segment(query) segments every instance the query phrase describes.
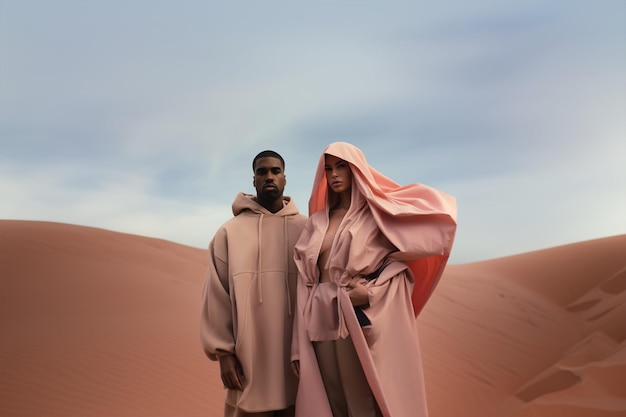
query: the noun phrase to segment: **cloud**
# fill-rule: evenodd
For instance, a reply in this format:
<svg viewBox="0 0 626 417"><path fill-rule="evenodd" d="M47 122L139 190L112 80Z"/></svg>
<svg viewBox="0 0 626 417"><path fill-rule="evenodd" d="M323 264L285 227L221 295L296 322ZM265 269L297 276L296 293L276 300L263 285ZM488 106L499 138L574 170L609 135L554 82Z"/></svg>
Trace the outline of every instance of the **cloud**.
<svg viewBox="0 0 626 417"><path fill-rule="evenodd" d="M0 217L56 220L148 235L204 247L220 223L231 216L230 205L237 191L253 192L250 162L259 150L276 149L286 158L287 190L304 213L319 154L330 141L346 140L362 148L371 164L399 183L423 182L458 197L460 225L453 262L464 262L624 232L625 180L621 155L626 154L626 101L623 2L604 3L602 7L585 2L453 2L428 5L406 2L241 3L190 1L175 5L168 1L87 3L68 0L52 3L30 0L3 5L0 45L2 52L0 108L0 183L2 190Z"/></svg>
<svg viewBox="0 0 626 417"><path fill-rule="evenodd" d="M31 219L60 222L91 226L164 239L199 247L206 247L213 234L221 224L232 216L230 204L220 201L213 203L202 201L190 202L185 199L178 199L171 193L153 193L155 177L138 172L133 176L104 174L87 170L83 167L57 167L13 175L13 170L2 169L0 187L3 191L2 218ZM81 172L86 178L80 178Z"/></svg>

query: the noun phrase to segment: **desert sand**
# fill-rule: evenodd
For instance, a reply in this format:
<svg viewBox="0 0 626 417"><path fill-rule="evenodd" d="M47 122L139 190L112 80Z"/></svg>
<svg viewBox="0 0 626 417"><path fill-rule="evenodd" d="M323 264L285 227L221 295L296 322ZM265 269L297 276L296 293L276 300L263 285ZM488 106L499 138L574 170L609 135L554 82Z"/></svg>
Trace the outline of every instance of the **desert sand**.
<svg viewBox="0 0 626 417"><path fill-rule="evenodd" d="M224 394L217 366L203 355L198 336L200 296L204 279L207 251L162 240L75 225L30 221L0 220L0 417L64 416L91 417L221 417ZM626 235L619 235L480 262L448 266L439 285L419 319L422 350L431 417L626 417Z"/></svg>

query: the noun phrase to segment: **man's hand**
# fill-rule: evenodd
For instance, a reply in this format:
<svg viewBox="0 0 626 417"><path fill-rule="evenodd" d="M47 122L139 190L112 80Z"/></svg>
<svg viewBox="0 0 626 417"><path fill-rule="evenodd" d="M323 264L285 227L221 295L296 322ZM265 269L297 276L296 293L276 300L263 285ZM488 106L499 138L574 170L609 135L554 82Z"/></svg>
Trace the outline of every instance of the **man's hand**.
<svg viewBox="0 0 626 417"><path fill-rule="evenodd" d="M369 295L367 287L364 285L368 282L363 278L359 277L355 277L350 280L347 287L347 293L354 307L355 306L363 306L369 304Z"/></svg>
<svg viewBox="0 0 626 417"><path fill-rule="evenodd" d="M242 391L245 378L241 364L235 355L226 355L219 358L221 374L221 378L225 387L229 389L239 390Z"/></svg>

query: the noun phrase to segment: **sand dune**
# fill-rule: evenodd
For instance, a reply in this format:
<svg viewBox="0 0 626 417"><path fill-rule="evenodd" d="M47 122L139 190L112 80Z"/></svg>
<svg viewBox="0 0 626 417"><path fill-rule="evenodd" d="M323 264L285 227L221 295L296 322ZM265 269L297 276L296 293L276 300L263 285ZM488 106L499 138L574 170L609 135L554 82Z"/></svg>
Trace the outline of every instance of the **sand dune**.
<svg viewBox="0 0 626 417"><path fill-rule="evenodd" d="M0 350L0 416L129 416L219 416L223 394L216 367L202 353L198 339L199 298L206 261L204 251L164 241L94 229L60 224L0 221L0 261L1 279L0 324L3 332Z"/></svg>
<svg viewBox="0 0 626 417"><path fill-rule="evenodd" d="M198 339L199 300L206 261L206 251L166 241L67 224L0 220L0 416L194 417L220 416L224 392L219 382L218 367L203 356ZM440 285L419 319L431 417L614 417L626 415L626 234L476 263L448 266Z"/></svg>
<svg viewBox="0 0 626 417"><path fill-rule="evenodd" d="M573 244L479 263L449 266L440 285L420 318L420 334L424 353L430 408L435 416L509 416L513 417L548 416L586 417L626 415L626 351L626 235Z"/></svg>

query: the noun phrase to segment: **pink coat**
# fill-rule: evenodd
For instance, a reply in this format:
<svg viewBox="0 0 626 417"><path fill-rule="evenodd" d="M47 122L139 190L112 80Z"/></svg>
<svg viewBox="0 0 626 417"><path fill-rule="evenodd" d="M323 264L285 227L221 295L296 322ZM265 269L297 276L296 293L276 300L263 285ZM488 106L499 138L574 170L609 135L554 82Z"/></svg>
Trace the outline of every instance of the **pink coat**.
<svg viewBox="0 0 626 417"><path fill-rule="evenodd" d="M401 187L369 166L360 150L352 145L339 142L330 145L321 156L309 205L310 217L295 248L295 260L299 274L292 358L300 361L300 381L296 401L296 416L301 417L332 417L309 334L316 334L314 315L319 315L313 297L316 292L319 274L317 258L328 223L327 190L324 172L324 154L331 154L349 162L353 173L352 202L332 245L328 267L331 279L338 287L336 297L337 312L323 312L335 315L337 337L351 336L371 389L384 417L415 417L427 415L426 403L417 329L416 315L421 311L442 273L450 253L456 228L456 207L454 198L429 187L417 184ZM360 327L345 288L352 276L377 276L369 281L370 305L365 311L372 324L364 328Z"/></svg>

